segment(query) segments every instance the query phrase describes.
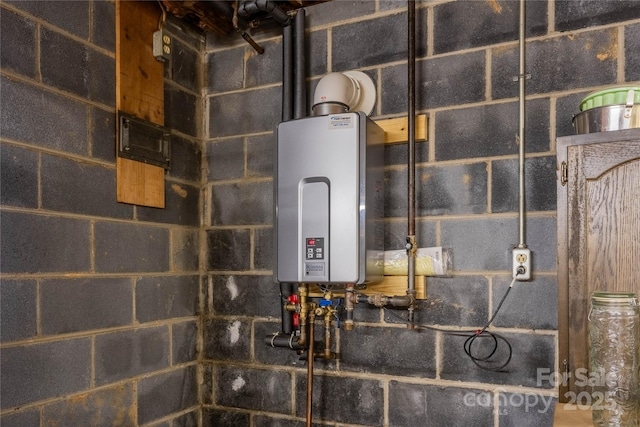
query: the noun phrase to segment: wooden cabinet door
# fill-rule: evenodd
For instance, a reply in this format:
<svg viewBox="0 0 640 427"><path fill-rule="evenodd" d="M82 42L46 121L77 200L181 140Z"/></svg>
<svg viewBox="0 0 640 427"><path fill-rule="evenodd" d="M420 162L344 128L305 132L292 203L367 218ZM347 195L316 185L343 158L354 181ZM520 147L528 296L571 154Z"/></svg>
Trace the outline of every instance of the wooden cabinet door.
<svg viewBox="0 0 640 427"><path fill-rule="evenodd" d="M640 297L640 128L624 131L599 133L558 139L558 164L560 172L558 187L558 263L560 372L569 373L569 382L560 388L561 401L573 394L565 395L567 391L575 392L588 391L587 386L580 386L584 381L576 376L587 372L589 366L588 321L591 294L597 290L634 292Z"/></svg>

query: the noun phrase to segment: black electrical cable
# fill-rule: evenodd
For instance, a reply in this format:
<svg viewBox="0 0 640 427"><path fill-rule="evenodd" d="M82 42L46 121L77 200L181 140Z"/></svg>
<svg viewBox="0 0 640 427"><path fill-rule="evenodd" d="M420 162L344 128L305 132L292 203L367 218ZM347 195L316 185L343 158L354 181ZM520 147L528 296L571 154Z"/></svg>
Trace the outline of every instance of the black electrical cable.
<svg viewBox="0 0 640 427"><path fill-rule="evenodd" d="M501 371L509 364L512 358L513 350L511 345L505 337L499 334L487 330L494 320L511 290L516 280L515 276L510 285L500 301L490 320L479 330L471 331L453 331L426 325L415 325L415 329L424 329L438 331L448 335L466 337L463 347L466 355L470 358L473 363L481 369L489 371ZM487 355L482 357L475 354L472 348L477 338L491 338L493 342L493 346ZM505 362L495 366L496 362L492 360L493 356L498 352L499 341L503 341L507 346L508 350L508 355ZM387 307L383 307L386 311L404 322L409 322L394 312L387 309Z"/></svg>
<svg viewBox="0 0 640 427"><path fill-rule="evenodd" d="M493 315L483 328L467 338L464 344L465 353L470 357L474 364L475 364L482 369L493 371L500 371L508 365L512 357L512 348L507 339L500 335L495 333L486 331L495 318L511 290L516 279L514 278L498 305ZM493 338L494 346L491 352L485 357L477 357L472 354L472 347L476 339L487 335ZM481 366L480 362L491 363L491 359L496 352L498 347L498 338L507 344L509 350L507 360L502 364L496 367L486 366Z"/></svg>

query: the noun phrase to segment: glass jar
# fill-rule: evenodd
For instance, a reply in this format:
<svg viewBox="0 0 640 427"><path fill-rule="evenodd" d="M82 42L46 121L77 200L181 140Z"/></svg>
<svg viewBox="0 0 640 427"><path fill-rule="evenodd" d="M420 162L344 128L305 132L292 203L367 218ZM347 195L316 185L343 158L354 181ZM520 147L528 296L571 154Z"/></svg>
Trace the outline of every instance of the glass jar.
<svg viewBox="0 0 640 427"><path fill-rule="evenodd" d="M591 401L592 405L592 418L595 426L618 427L638 427L638 422L640 407L640 371L640 317L637 296L632 293L594 292L591 298L591 309L589 315L590 360L589 380L592 387Z"/></svg>

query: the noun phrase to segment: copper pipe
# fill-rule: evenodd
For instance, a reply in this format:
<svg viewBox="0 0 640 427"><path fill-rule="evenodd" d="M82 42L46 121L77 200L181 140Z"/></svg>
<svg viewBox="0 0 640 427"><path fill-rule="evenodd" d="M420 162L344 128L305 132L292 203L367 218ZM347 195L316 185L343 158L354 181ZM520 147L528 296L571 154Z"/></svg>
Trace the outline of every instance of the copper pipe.
<svg viewBox="0 0 640 427"><path fill-rule="evenodd" d="M330 324L331 322L330 317L330 313L326 313L324 321L325 327L325 342L324 357L327 361L331 359L331 335Z"/></svg>
<svg viewBox="0 0 640 427"><path fill-rule="evenodd" d="M313 374L314 352L314 339L315 313L311 310L309 313L309 339L307 363L307 397L306 420L306 427L312 427L312 408L313 386Z"/></svg>
<svg viewBox="0 0 640 427"><path fill-rule="evenodd" d="M324 358L327 360L331 360L333 357L331 350L331 324L332 318L335 312L332 308L326 310L324 317L325 337L325 341Z"/></svg>
<svg viewBox="0 0 640 427"><path fill-rule="evenodd" d="M298 344L302 346L306 346L307 340L307 317L313 312L309 310L307 299L308 291L308 284L301 284L298 289L299 297L300 311L299 315L300 321L300 334L298 340Z"/></svg>
<svg viewBox="0 0 640 427"><path fill-rule="evenodd" d="M354 308L354 304L356 301L354 284L346 284L345 295L345 299L346 319L344 323L344 329L348 331L353 330L354 326L353 314Z"/></svg>

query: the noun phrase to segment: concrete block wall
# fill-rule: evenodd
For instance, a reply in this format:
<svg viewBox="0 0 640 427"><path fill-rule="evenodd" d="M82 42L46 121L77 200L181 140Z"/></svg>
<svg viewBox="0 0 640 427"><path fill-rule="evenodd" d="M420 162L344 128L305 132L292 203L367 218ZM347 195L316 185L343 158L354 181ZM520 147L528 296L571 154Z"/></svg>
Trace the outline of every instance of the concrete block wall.
<svg viewBox="0 0 640 427"><path fill-rule="evenodd" d="M162 210L115 204L115 73L114 2L106 1L61 2L1 0L0 5L0 212L2 248L0 255L0 421L1 425L303 426L306 365L290 351L265 347L261 338L279 328L278 290L272 281L272 143L280 112L281 40L277 30L257 30L254 35L267 51L260 57L239 39L208 37L205 59L201 64L201 37L170 21L175 43L173 60L165 68L166 124L173 129L173 167L167 178L167 208ZM536 369L556 366L555 197L555 138L572 133L570 120L584 94L609 85L640 81L640 11L633 1L613 2L529 1L528 42L529 61L527 203L530 210L527 241L534 253L535 281L515 287L493 325L513 346L515 355L506 373L480 371L462 354L462 338L431 330L407 331L393 313L358 306L356 331L339 334L340 360L316 365L315 425L519 425L550 425L551 414L546 406L556 391L536 378ZM517 242L516 152L517 86L511 79L517 72L517 2L437 2L418 3L418 110L430 114L429 141L418 144L418 241L421 246L444 245L454 251L454 276L429 279L429 299L420 305L417 322L449 329L477 328L487 321L509 284L510 246ZM308 8L309 92L325 72L359 68L372 75L379 89L375 118L406 116L406 17L404 1L337 1ZM386 149L387 190L385 240L388 249L403 247L405 230L406 144ZM201 74L205 74L206 109L201 109ZM202 135L206 139L204 172L200 167ZM207 247L207 256L199 260L200 245Z"/></svg>
<svg viewBox="0 0 640 427"><path fill-rule="evenodd" d="M115 150L115 1L0 1L0 152L1 158L0 349L0 423L4 426L76 425L81 426L196 426L199 422L197 346L199 329L200 264L201 110L200 96L202 36L182 29L174 21L165 27L174 34L174 59L165 66L166 125L173 130L173 167L166 177L166 210L116 203Z"/></svg>
<svg viewBox="0 0 640 427"><path fill-rule="evenodd" d="M557 353L555 138L573 133L571 119L585 94L612 85L640 81L640 9L635 1L589 2L546 0L527 3L527 92L526 165L527 244L533 252L534 281L516 284L492 326L512 345L513 353L510 363L501 373L479 369L463 352L464 337L433 330L407 331L397 313L359 306L356 310L357 327L351 332L340 331L335 350L340 354L337 361L317 363L313 409L315 425L344 426L551 426L557 390L538 377L538 369L556 371ZM428 300L420 304L416 322L448 330L477 329L487 322L510 284L511 248L518 243L517 145L518 89L518 1L418 1L417 80L417 112L429 114L429 140L418 144L417 190L418 246L443 246L453 249L453 276L428 279ZM203 355L203 426L304 426L306 366L291 350L266 348L262 337L280 329L277 285L272 282L272 149L281 106L281 38L278 31L258 30L253 33L266 52L259 56L244 42L208 36L206 51L206 158L208 168L206 190L207 279ZM317 80L327 72L360 69L372 76L379 92L373 119L406 116L406 3L402 1L336 1L307 7L309 98ZM406 231L406 144L386 147L385 241L387 249L403 248ZM508 355L501 340L497 356L503 361Z"/></svg>

